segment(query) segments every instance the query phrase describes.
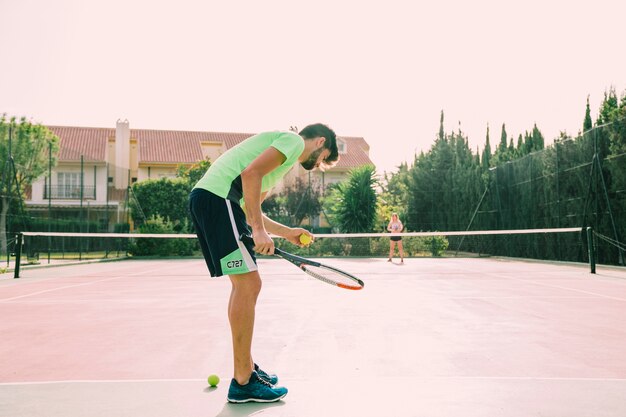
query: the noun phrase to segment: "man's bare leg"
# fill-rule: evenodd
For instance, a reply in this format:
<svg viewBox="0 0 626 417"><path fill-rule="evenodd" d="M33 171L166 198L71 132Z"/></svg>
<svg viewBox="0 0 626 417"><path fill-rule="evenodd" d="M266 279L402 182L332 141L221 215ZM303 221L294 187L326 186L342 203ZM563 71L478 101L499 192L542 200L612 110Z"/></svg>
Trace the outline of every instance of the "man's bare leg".
<svg viewBox="0 0 626 417"><path fill-rule="evenodd" d="M251 352L252 339L254 327L256 302L262 286L262 282L258 271L253 271L248 273L229 276L231 280L232 286L228 310L228 313L232 336L234 367L234 377L237 382L242 385L247 384L253 369L253 362Z"/></svg>

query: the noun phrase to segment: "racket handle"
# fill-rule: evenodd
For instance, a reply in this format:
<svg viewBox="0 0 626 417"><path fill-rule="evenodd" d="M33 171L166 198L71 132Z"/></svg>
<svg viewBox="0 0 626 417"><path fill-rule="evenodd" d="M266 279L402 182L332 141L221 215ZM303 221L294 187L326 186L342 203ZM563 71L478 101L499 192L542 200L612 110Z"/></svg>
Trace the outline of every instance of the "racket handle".
<svg viewBox="0 0 626 417"><path fill-rule="evenodd" d="M253 238L250 236L245 234L241 234L239 238L243 243L249 244L254 246L255 244ZM274 255L278 255L283 256L284 252L278 248L274 247Z"/></svg>
<svg viewBox="0 0 626 417"><path fill-rule="evenodd" d="M254 245L254 241L252 237L248 235L244 234L241 234L239 238L239 240L245 243L251 244Z"/></svg>

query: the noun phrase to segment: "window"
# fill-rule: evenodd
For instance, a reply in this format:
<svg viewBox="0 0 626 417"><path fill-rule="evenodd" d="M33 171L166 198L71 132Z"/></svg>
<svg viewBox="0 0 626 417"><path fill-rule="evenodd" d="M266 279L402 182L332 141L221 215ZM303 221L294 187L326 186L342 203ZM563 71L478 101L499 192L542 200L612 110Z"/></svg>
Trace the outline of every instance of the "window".
<svg viewBox="0 0 626 417"><path fill-rule="evenodd" d="M80 172L59 172L57 176L57 194L58 198L78 198L80 195Z"/></svg>
<svg viewBox="0 0 626 417"><path fill-rule="evenodd" d="M337 145L339 154L346 154L347 152L347 144L342 140L338 139L337 141Z"/></svg>

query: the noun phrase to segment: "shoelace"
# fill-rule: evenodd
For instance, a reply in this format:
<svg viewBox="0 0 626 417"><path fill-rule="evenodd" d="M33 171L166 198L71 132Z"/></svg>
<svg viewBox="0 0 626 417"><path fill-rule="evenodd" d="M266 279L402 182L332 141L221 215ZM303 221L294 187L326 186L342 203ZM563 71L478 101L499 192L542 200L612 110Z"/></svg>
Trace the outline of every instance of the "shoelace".
<svg viewBox="0 0 626 417"><path fill-rule="evenodd" d="M271 388L273 388L273 387L270 382L267 381L260 377L257 371L257 379L263 384Z"/></svg>
<svg viewBox="0 0 626 417"><path fill-rule="evenodd" d="M259 367L255 362L254 369L261 378L270 378L270 375Z"/></svg>

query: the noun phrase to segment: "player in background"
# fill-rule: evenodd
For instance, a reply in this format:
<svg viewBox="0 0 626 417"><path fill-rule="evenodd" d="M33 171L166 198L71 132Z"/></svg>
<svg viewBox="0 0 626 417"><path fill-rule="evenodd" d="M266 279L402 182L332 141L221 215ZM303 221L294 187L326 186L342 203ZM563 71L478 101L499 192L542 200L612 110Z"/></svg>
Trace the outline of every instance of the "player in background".
<svg viewBox="0 0 626 417"><path fill-rule="evenodd" d="M401 236L390 236L390 250L388 262L392 262L394 250L397 243L399 255L401 259L401 263L403 263L403 258L404 258L402 238ZM392 233L400 233L405 228L400 220L397 213L393 213L390 222L388 223L387 230Z"/></svg>

